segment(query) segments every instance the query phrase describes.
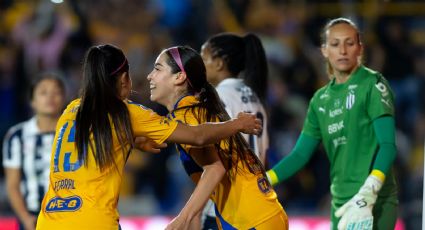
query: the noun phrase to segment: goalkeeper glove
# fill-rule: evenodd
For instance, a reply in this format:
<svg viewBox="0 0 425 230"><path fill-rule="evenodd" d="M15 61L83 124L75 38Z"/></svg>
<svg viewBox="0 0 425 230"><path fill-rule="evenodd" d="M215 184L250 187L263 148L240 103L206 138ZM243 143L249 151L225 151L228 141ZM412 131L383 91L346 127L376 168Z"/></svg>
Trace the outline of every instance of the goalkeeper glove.
<svg viewBox="0 0 425 230"><path fill-rule="evenodd" d="M383 183L379 178L371 174L360 189L358 193L335 212L335 216L341 218L338 224L338 230L343 230L347 229L352 230L372 230L373 226L373 219L372 210L377 198L379 190L381 189Z"/></svg>

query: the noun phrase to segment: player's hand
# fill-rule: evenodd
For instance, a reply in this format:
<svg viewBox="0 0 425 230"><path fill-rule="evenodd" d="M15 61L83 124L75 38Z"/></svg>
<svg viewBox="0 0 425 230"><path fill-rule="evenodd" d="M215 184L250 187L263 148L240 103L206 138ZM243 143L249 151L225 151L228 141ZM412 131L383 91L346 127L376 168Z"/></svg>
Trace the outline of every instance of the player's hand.
<svg viewBox="0 0 425 230"><path fill-rule="evenodd" d="M168 147L166 143L159 144L152 140L152 139L142 136L140 136L135 138L135 146L136 148L141 150L141 151L153 153L160 153L160 149Z"/></svg>
<svg viewBox="0 0 425 230"><path fill-rule="evenodd" d="M240 112L235 120L239 123L240 126L239 131L244 133L246 134L250 134L259 135L262 131L262 123L260 119L259 119L254 115L250 113Z"/></svg>
<svg viewBox="0 0 425 230"><path fill-rule="evenodd" d="M338 224L338 230L344 230L348 229L353 230L373 230L373 217L372 213L373 207L376 201L379 191L382 186L382 182L376 177L371 174L366 180L364 184L356 195L336 211L335 214L336 217L341 218Z"/></svg>
<svg viewBox="0 0 425 230"><path fill-rule="evenodd" d="M173 219L167 226L165 229L166 230L182 230L189 229L189 225L190 223L187 219L182 217L179 215Z"/></svg>

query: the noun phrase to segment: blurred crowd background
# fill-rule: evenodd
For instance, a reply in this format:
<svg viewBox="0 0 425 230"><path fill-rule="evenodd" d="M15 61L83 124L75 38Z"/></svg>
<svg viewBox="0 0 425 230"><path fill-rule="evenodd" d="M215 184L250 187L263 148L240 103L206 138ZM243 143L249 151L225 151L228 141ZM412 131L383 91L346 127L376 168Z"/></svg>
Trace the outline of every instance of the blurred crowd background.
<svg viewBox="0 0 425 230"><path fill-rule="evenodd" d="M398 154L395 167L400 189L400 216L405 222L407 229L415 229L421 225L425 124L425 1L388 1L374 0L370 1L252 0L69 0L1 0L0 5L0 135L2 139L9 127L30 117L28 86L32 78L43 71L55 71L67 80L67 101L77 98L81 75L81 65L86 48L96 44L110 43L121 47L128 55L135 93L131 98L163 114L165 109L149 101L149 92L146 77L151 70L157 54L164 48L174 45L188 45L198 50L208 37L218 32L256 33L261 39L265 47L270 69L267 105L269 114L271 145L268 155L268 167L272 166L280 159L290 152L300 132L309 100L315 91L328 82L323 59L320 53L320 31L328 19L342 16L351 18L359 25L365 46L364 62L368 66L383 73L390 83L396 95L396 115ZM186 176L173 147L169 147L160 154L133 153L128 163L119 208L122 215L175 215L191 193L193 186ZM318 151L303 170L276 188L281 202L290 216L301 215L329 216L329 163L323 151ZM0 175L0 216L14 215L7 200L3 171Z"/></svg>

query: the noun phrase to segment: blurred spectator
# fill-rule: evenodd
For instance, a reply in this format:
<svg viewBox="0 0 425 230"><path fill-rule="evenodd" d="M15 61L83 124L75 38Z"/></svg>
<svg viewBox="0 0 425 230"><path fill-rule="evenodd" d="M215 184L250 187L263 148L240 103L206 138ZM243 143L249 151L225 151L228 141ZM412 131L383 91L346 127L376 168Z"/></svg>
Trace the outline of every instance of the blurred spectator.
<svg viewBox="0 0 425 230"><path fill-rule="evenodd" d="M16 215L20 221L20 229L25 230L35 229L35 225L41 202L46 192L49 185L49 178L50 160L55 129L57 121L62 111L65 101L65 85L62 79L53 74L42 74L32 85L30 91L31 106L34 111L34 116L30 119L24 122L18 124L10 128L4 139L3 146L3 165L5 170L6 180L6 185L10 203Z"/></svg>

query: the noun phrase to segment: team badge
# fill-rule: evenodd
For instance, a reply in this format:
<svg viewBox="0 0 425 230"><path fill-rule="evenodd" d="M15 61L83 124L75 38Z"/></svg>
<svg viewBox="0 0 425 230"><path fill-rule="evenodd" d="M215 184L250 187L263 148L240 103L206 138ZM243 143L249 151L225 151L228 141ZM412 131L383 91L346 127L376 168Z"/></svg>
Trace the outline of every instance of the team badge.
<svg viewBox="0 0 425 230"><path fill-rule="evenodd" d="M351 93L349 93L346 99L346 109L349 109L347 110L351 109L355 102L355 95Z"/></svg>
<svg viewBox="0 0 425 230"><path fill-rule="evenodd" d="M269 193L271 188L270 184L268 183L266 178L265 177L261 177L257 180L257 184L260 191L265 194Z"/></svg>

